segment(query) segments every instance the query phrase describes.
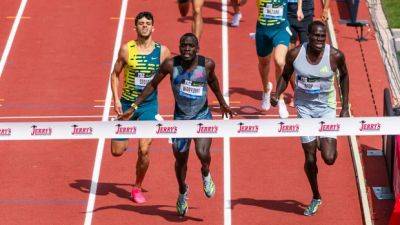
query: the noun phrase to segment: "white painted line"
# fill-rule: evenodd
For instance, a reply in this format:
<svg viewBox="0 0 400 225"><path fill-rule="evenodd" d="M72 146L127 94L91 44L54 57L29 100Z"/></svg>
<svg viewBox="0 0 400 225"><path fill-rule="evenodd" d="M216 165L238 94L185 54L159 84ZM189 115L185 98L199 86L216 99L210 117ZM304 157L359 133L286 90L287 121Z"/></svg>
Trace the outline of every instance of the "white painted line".
<svg viewBox="0 0 400 225"><path fill-rule="evenodd" d="M353 165L355 170L358 188L359 194L361 201L362 208L365 225L372 225L371 211L370 210L367 194L366 187L364 172L361 161L361 157L359 153L358 143L356 138L354 135L349 137L351 151L352 153ZM329 11L328 20L328 27L330 39L333 47L338 48L338 43L336 37L331 14Z"/></svg>
<svg viewBox="0 0 400 225"><path fill-rule="evenodd" d="M224 201L224 225L231 225L231 170L230 143L230 138L224 137L223 140L223 167ZM223 95L225 100L228 105L230 104L229 99L229 55L228 48L229 50L228 33L227 0L222 0L221 14L222 22L222 61L223 91ZM229 119L228 117L223 119Z"/></svg>
<svg viewBox="0 0 400 225"><path fill-rule="evenodd" d="M27 4L27 0L22 0L20 4L20 6L15 19L9 36L4 50L0 61L0 78L2 75L2 73L4 69L6 61L8 57L9 53L11 49L12 44L22 16L26 5Z"/></svg>
<svg viewBox="0 0 400 225"><path fill-rule="evenodd" d="M90 193L86 210L84 225L91 225L93 215L93 211L95 202L97 187L100 171L105 140L103 137L98 143L92 176L91 181ZM118 54L120 46L121 46L123 30L127 8L128 0L122 0L116 39L115 42L113 56L111 63L110 74L113 69L114 63L117 59ZM107 121L109 117L109 113L110 109L112 95L110 85L110 76L107 86L107 92L105 102L105 107L103 111L102 121Z"/></svg>

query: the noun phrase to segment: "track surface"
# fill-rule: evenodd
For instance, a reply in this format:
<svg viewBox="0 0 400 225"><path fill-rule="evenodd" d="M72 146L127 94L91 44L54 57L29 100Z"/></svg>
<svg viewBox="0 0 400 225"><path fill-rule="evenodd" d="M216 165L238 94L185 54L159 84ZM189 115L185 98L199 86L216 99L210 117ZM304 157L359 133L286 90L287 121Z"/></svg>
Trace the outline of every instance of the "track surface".
<svg viewBox="0 0 400 225"><path fill-rule="evenodd" d="M120 1L76 1L68 2L36 0L28 2L0 81L0 119L6 121L100 120L104 103L121 5ZM324 203L315 217L302 217L303 208L311 200L311 193L303 169L303 155L298 138L276 138L230 139L231 160L232 224L245 224L250 220L254 224L362 224L362 217L350 151L346 137L338 139L339 157L334 167L325 166L320 158L319 184ZM0 193L0 215L4 224L84 224L86 209L97 145L97 140L86 140L38 141L0 142L0 149L2 153L0 175L3 181ZM173 170L174 162L169 143L163 139L155 139L152 146L150 167L144 183L148 203L137 205L130 201L129 194L133 180L137 141L132 140L130 149L123 157L113 158L109 152L110 141L106 139L92 220L92 224L168 224L185 222L185 224L224 224L223 187L223 176L223 139L215 139L212 146L212 174L217 187L217 193L213 199L206 199L202 191L200 165L193 151L190 157L187 181L190 187L189 203L190 209L186 218L177 218L175 211L177 188ZM250 1L242 10L244 17L240 28L228 28L230 105L240 114L239 118L265 118L276 117L277 109L272 109L267 113L259 112L261 88L254 43L247 35L255 30L256 10L255 4ZM369 71L374 73L371 83L373 98L369 89L369 83L362 70L364 64L360 60L360 47L354 39L356 32L336 23L341 6L332 1L332 10L340 47L346 53L351 79L351 100L355 116L375 116L375 108L382 110L382 91L387 85L382 62L376 63L379 53L375 41L365 42L364 52ZM169 47L175 55L178 51L178 40L180 35L190 30L190 18L180 19L175 0L142 1L130 0L128 5L123 35L123 43L134 38L133 19L138 12L145 10L152 11L155 16L155 28L154 39ZM205 24L200 53L216 60L218 74L222 76L222 38L221 1L206 1L203 11ZM17 1L6 0L0 3L0 22L0 48L3 52L13 20L5 17L15 16L19 6ZM173 103L168 79L164 80L159 89L160 111L168 120L173 111ZM378 139L370 141L360 138L362 144L380 147ZM321 3L316 1L316 16L320 15ZM215 98L211 93L209 102L216 107ZM359 15L368 17L364 7ZM214 109L213 114L219 119L218 110ZM219 76L221 87L223 78Z"/></svg>

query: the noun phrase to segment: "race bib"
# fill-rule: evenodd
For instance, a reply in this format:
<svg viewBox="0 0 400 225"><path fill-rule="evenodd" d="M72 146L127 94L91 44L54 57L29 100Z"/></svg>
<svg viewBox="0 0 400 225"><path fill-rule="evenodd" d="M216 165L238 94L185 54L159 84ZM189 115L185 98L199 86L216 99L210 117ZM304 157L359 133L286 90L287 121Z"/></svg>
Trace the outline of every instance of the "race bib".
<svg viewBox="0 0 400 225"><path fill-rule="evenodd" d="M319 78L312 78L299 76L297 80L297 86L305 91L305 93L314 94L320 93L321 87L321 83Z"/></svg>
<svg viewBox="0 0 400 225"><path fill-rule="evenodd" d="M263 9L263 13L265 18L268 19L282 19L283 17L283 13L284 9L282 5L275 7L271 4L267 4Z"/></svg>
<svg viewBox="0 0 400 225"><path fill-rule="evenodd" d="M204 84L200 82L193 81L187 80L185 80L181 83L180 88L180 95L191 98L197 98L203 96L204 87L203 89Z"/></svg>
<svg viewBox="0 0 400 225"><path fill-rule="evenodd" d="M134 81L136 87L144 89L143 88L153 79L153 75L152 77L144 77L146 76L142 73L137 73L139 74L136 74Z"/></svg>

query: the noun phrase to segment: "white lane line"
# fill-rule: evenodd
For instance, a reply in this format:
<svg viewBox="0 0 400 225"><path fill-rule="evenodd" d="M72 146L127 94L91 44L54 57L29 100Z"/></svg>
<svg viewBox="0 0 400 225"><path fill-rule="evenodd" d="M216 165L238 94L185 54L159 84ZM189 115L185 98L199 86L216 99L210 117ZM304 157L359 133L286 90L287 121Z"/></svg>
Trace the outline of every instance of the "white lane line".
<svg viewBox="0 0 400 225"><path fill-rule="evenodd" d="M27 4L27 0L22 0L20 4L20 6L15 19L9 36L4 50L0 61L0 78L2 75L2 73L4 69L5 65L7 59L17 30L22 16L26 5Z"/></svg>
<svg viewBox="0 0 400 225"><path fill-rule="evenodd" d="M84 225L91 225L93 214L93 210L95 202L98 181L100 172L101 164L104 148L105 138L99 139L97 148L93 171L91 181L90 193L86 210ZM110 74L113 68L114 63L117 59L119 49L121 45L122 39L123 30L127 8L128 0L122 0L121 8L118 25L117 34L115 41L113 56L111 63ZM105 102L105 107L103 111L102 121L107 121L109 117L109 113L110 109L112 95L110 85L110 76L107 86L107 92Z"/></svg>
<svg viewBox="0 0 400 225"><path fill-rule="evenodd" d="M231 225L231 170L230 143L230 138L224 137L223 140L223 167L224 201L224 225ZM221 12L222 24L222 59L223 91L223 95L225 100L228 105L230 104L229 99L229 55L228 48L229 50L228 35L227 0L222 0ZM228 119L227 117L223 119Z"/></svg>

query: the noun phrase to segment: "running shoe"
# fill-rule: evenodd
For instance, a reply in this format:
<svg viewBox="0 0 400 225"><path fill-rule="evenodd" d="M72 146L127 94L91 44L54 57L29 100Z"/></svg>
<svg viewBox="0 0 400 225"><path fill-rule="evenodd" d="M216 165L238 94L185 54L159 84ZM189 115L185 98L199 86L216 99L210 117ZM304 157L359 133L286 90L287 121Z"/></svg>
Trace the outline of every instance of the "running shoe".
<svg viewBox="0 0 400 225"><path fill-rule="evenodd" d="M265 94L264 92L262 96L261 108L266 111L268 111L269 110L271 106L270 101L270 94L272 90L273 86L271 82L268 82L267 89L268 90Z"/></svg>
<svg viewBox="0 0 400 225"><path fill-rule="evenodd" d="M278 101L279 113L280 118L287 118L289 117L289 113L287 109L286 105L283 99L282 99Z"/></svg>
<svg viewBox="0 0 400 225"><path fill-rule="evenodd" d="M131 199L135 202L140 204L146 202L146 200L141 190L141 188L135 187L134 187L131 192Z"/></svg>
<svg viewBox="0 0 400 225"><path fill-rule="evenodd" d="M205 194L207 198L210 198L214 196L215 192L215 185L212 179L210 177L210 181L206 181L203 176L203 189Z"/></svg>
<svg viewBox="0 0 400 225"><path fill-rule="evenodd" d="M231 21L231 26L234 27L238 27L240 23L241 17L242 19L242 14L240 13L235 13Z"/></svg>
<svg viewBox="0 0 400 225"><path fill-rule="evenodd" d="M179 193L176 205L176 209L179 216L185 216L186 212L187 214L188 208L187 196L188 194L188 186L186 186L186 192L183 194L181 194Z"/></svg>
<svg viewBox="0 0 400 225"><path fill-rule="evenodd" d="M319 206L322 204L322 200L320 199L312 199L312 200L309 206L305 209L304 214L306 216L310 216L314 215L317 211Z"/></svg>

